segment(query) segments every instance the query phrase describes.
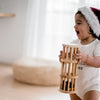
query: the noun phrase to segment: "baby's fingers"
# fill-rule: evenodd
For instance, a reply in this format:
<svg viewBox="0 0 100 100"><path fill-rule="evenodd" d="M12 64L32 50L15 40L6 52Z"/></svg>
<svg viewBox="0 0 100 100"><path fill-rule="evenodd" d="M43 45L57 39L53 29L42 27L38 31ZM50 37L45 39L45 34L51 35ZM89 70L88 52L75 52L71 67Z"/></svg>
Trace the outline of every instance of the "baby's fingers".
<svg viewBox="0 0 100 100"><path fill-rule="evenodd" d="M62 58L62 52L64 51L60 51L59 60L60 62Z"/></svg>
<svg viewBox="0 0 100 100"><path fill-rule="evenodd" d="M73 58L79 61L78 62L79 64L81 61L81 54L78 53L74 55Z"/></svg>

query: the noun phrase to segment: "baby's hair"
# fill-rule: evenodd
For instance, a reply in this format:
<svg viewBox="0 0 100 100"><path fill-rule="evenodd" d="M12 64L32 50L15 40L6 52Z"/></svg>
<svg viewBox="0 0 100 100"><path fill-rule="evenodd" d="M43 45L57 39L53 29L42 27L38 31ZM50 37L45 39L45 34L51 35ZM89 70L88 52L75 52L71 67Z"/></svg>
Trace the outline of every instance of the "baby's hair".
<svg viewBox="0 0 100 100"><path fill-rule="evenodd" d="M92 34L92 36L98 39L99 41L100 39L100 34L98 38L95 33L93 31L91 27L89 25L90 29L90 34Z"/></svg>
<svg viewBox="0 0 100 100"><path fill-rule="evenodd" d="M90 34L92 34L92 36L98 39L99 41L100 39L100 34L99 37L95 34L89 24L90 30ZM79 11L78 12L77 11L75 15L79 14L84 18L86 19L83 14Z"/></svg>

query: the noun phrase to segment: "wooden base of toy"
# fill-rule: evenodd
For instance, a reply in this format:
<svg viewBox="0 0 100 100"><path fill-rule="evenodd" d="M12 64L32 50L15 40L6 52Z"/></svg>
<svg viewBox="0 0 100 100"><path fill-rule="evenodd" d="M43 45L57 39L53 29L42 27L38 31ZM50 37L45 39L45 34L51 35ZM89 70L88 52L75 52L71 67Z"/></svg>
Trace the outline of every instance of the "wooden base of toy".
<svg viewBox="0 0 100 100"><path fill-rule="evenodd" d="M74 94L77 92L75 91L67 91L59 89L59 91L63 93Z"/></svg>
<svg viewBox="0 0 100 100"><path fill-rule="evenodd" d="M61 60L60 58L61 66L61 71L60 80L61 78L60 82L60 86L59 91L63 93L67 93L72 94L76 93L76 81L78 77L77 72L78 60L77 60L74 58L72 57L78 52L79 48L79 45L63 45L62 58Z"/></svg>

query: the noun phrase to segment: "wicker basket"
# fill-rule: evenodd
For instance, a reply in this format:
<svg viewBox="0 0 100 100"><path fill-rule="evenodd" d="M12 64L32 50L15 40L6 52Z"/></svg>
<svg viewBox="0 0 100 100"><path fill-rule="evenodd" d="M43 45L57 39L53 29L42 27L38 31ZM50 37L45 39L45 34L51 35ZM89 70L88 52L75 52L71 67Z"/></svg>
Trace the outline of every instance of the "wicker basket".
<svg viewBox="0 0 100 100"><path fill-rule="evenodd" d="M78 61L77 60L73 58L73 55L78 52L79 48L79 45L72 45L74 44L67 45L63 44L63 48L62 59L60 60L61 64L61 68L60 83L60 91L64 93L68 93L71 94L76 92L76 81L78 77L77 72Z"/></svg>

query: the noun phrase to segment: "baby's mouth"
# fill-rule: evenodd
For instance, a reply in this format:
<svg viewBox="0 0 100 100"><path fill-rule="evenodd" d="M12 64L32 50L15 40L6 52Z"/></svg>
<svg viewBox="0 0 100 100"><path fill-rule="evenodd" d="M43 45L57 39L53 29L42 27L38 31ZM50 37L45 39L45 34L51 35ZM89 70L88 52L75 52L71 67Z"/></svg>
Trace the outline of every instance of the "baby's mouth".
<svg viewBox="0 0 100 100"><path fill-rule="evenodd" d="M76 31L77 35L79 34L79 31Z"/></svg>

